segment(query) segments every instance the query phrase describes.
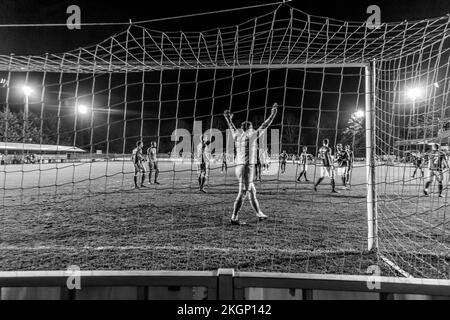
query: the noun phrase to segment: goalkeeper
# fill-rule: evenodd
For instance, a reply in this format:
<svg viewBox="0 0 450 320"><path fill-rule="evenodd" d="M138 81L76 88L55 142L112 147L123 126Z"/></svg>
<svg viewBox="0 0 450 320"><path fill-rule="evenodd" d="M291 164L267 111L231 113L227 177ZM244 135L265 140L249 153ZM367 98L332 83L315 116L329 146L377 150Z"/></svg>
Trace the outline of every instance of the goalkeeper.
<svg viewBox="0 0 450 320"><path fill-rule="evenodd" d="M261 221L268 218L261 210L256 195L256 190L253 182L255 175L255 169L257 152L256 143L257 145L257 140L266 130L271 124L275 118L278 105L275 103L272 108L271 114L257 130L253 130L253 124L249 121L245 121L241 123L241 128L237 129L232 121L233 115L227 110L223 113L233 137L236 149L236 165L235 172L239 182L239 191L235 201L231 221L231 225L239 225L241 224L238 218L238 213L242 206L243 202L248 192L251 204L256 213L257 218Z"/></svg>

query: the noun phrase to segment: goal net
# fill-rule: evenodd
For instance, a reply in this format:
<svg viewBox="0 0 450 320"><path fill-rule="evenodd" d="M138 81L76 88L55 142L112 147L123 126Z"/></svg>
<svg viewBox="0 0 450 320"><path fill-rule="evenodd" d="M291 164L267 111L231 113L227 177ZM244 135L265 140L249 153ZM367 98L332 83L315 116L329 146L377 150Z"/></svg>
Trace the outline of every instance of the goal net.
<svg viewBox="0 0 450 320"><path fill-rule="evenodd" d="M362 22L348 22L312 16L284 4L276 10L234 26L198 32L159 32L136 23L96 45L63 53L38 56L0 55L1 142L0 190L1 270L64 269L73 264L85 269L207 270L232 267L238 270L362 274L372 265L379 265L383 275L407 275L448 278L448 230L445 198L438 198L430 185L430 197L421 197L425 178L411 178L411 152L428 153L428 143L444 137L447 94L447 17L418 22L387 24L372 29ZM273 103L279 103L277 116L256 144L261 171L253 177L259 203L268 220L259 221L247 198L238 218L248 224L234 226L229 222L239 187L235 161L237 152L223 112L228 111L238 129L243 121L251 121L256 130L269 117ZM209 141L205 193L199 191L199 147L202 136ZM404 99L406 87L420 85L425 94L414 98L414 106ZM132 154L138 141L143 141L143 161L136 174ZM319 150L328 138L334 169L327 168ZM147 150L154 143L158 167L147 158ZM337 145L347 148L348 161L341 162ZM447 177L444 178L444 196L447 191ZM331 193L333 179L337 193ZM375 125L368 131L367 120ZM314 188L323 175L323 182Z"/></svg>
<svg viewBox="0 0 450 320"><path fill-rule="evenodd" d="M447 198L449 178L448 160L449 156L448 114L449 77L448 73L449 63L448 16L439 20L403 24L404 30L415 29L415 33L405 37L403 42L416 41L417 51L404 55L400 46L398 57L378 61L375 65L376 73L376 124L375 143L377 158L376 176L378 197L378 247L382 258L403 274L419 277L448 278L450 257L448 202ZM423 35L432 29L435 36L434 41L428 45Z"/></svg>

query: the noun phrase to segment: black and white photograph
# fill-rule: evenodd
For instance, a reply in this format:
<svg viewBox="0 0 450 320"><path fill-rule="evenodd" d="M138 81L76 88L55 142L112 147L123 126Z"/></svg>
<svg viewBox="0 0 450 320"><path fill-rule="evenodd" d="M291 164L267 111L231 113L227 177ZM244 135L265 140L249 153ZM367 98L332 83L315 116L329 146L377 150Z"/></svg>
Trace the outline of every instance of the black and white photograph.
<svg viewBox="0 0 450 320"><path fill-rule="evenodd" d="M278 0L250 1L174 1L0 0L0 300L172 300L163 313L166 319L245 318L272 319L282 314L277 302L301 308L299 300L450 300L450 2L437 0L365 1ZM208 301L227 302L207 305Z"/></svg>

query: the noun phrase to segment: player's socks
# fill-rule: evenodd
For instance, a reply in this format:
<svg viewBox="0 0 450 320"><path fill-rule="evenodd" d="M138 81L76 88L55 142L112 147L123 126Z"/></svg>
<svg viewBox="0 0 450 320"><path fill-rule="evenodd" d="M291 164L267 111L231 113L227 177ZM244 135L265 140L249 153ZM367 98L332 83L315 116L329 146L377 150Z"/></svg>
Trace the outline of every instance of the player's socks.
<svg viewBox="0 0 450 320"><path fill-rule="evenodd" d="M331 179L332 192L334 193L338 193L337 192L335 189L335 180L333 179Z"/></svg>
<svg viewBox="0 0 450 320"><path fill-rule="evenodd" d="M342 176L341 178L344 188L346 185L346 180L345 176Z"/></svg>
<svg viewBox="0 0 450 320"><path fill-rule="evenodd" d="M200 186L200 190L201 192L206 193L205 189L204 191L204 186L206 179L205 177L200 177L199 180Z"/></svg>
<svg viewBox="0 0 450 320"><path fill-rule="evenodd" d="M429 181L427 181L424 188L423 193L424 191L424 195L428 196L428 188L431 182Z"/></svg>
<svg viewBox="0 0 450 320"><path fill-rule="evenodd" d="M134 182L135 188L138 188L137 181L137 176L134 176Z"/></svg>
<svg viewBox="0 0 450 320"><path fill-rule="evenodd" d="M442 197L443 185L442 183L439 183L438 187L439 189L439 196Z"/></svg>
<svg viewBox="0 0 450 320"><path fill-rule="evenodd" d="M316 188L324 179L323 177L322 177L318 179L315 185Z"/></svg>
<svg viewBox="0 0 450 320"><path fill-rule="evenodd" d="M314 186L314 191L317 191L317 186L325 179L322 177L318 179Z"/></svg>

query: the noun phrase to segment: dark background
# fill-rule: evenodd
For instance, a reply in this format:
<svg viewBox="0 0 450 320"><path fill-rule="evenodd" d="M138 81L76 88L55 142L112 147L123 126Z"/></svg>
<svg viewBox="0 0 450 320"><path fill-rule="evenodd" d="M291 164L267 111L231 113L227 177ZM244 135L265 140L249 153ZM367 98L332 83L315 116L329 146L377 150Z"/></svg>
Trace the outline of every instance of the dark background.
<svg viewBox="0 0 450 320"><path fill-rule="evenodd" d="M251 1L247 0L207 1L191 0L187 1L137 0L118 1L100 0L83 0L57 1L41 0L37 1L25 0L5 0L0 3L0 24L42 23L65 23L67 18L66 9L69 5L75 4L80 6L82 22L123 22L144 20L233 8L265 3L270 3L276 1ZM369 15L365 12L369 5L375 4L381 7L382 22L392 21L417 20L442 16L450 12L450 0L398 0L394 1L364 0L330 1L316 0L295 0L288 3L292 6L311 14L350 21L365 21ZM48 52L60 52L95 43L120 30L120 26L109 27L89 26L83 26L81 30L69 30L64 27L0 28L0 53L7 54L12 52L16 54L40 54ZM271 7L264 8L170 21L150 23L146 26L158 30L202 30L213 27L228 26L269 11Z"/></svg>
<svg viewBox="0 0 450 320"><path fill-rule="evenodd" d="M308 71L306 77L303 70L239 71L234 76L235 83L231 92L231 70L223 70L215 73L211 70L200 70L198 77L200 81L197 96L193 96L196 76L194 71L181 71L180 99L185 101L177 103L178 71L153 72L128 74L126 86L124 73L112 76L112 89L108 89L108 74L96 75L94 88L92 75L65 74L60 82L60 74L46 74L44 100L38 94L30 98L30 111L37 128L42 123L44 132L38 130L34 142L46 135L43 142L73 145L92 151L100 149L116 153L129 152L137 139L143 138L146 145L152 140L158 140L161 152L168 152L173 146L170 136L175 127L192 130L193 120L203 120L203 130L211 126L222 130L226 128L221 114L227 107L236 113L236 122L250 118L257 126L263 121L272 103L285 100L285 105L274 123L274 128L282 129L282 148L296 154L303 144L310 147L310 152L314 152L321 139L328 137L333 144L341 139L352 113L364 107L364 82L360 69L329 69ZM65 23L68 16L65 9L74 3L80 6L82 23L93 22L121 22L146 20L261 4L270 1L121 1L38 1L11 0L0 3L0 24ZM128 26L82 26L81 30L69 30L65 27L0 27L0 54L29 54L58 53L97 43ZM313 1L290 1L291 6L311 14L351 21L365 21L369 15L365 11L370 4L380 5L382 22L425 19L444 15L450 11L450 2L441 0L429 1ZM232 26L277 8L273 6L198 17L148 23L144 26L155 30L170 31L197 31L224 26ZM25 73L16 73L11 76L11 90L8 105L10 110L17 113L20 122L23 101L16 84L24 83ZM73 107L76 101L95 106L95 115L74 118ZM29 83L40 92L41 73L29 73ZM212 91L217 78L225 79L216 85L220 91ZM364 146L351 141L355 149L364 150ZM143 80L145 84L144 104L141 98ZM5 110L5 90L0 89ZM79 87L75 98L75 85L78 81ZM227 98L215 98L230 93ZM59 90L64 93L58 101ZM342 90L339 84L344 77ZM302 97L302 86L306 93ZM108 103L108 92L112 95ZM163 89L159 98L161 83Z"/></svg>

